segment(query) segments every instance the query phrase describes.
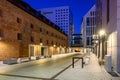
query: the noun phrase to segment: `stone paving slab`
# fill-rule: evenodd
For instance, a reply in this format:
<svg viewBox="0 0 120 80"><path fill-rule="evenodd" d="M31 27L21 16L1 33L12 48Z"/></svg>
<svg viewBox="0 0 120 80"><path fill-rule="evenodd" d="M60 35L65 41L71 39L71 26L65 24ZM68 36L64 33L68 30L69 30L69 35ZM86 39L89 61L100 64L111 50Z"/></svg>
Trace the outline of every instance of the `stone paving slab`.
<svg viewBox="0 0 120 80"><path fill-rule="evenodd" d="M93 54L91 54L90 57L90 61L87 65L86 63L83 69L81 66L81 60L77 61L75 64L74 68L72 68L71 63L72 65L72 61L71 59L73 58L65 59L65 58L58 60L55 59L59 58L54 56L53 59L46 59L35 61L25 63L16 65L12 65L5 67L6 68L1 67L0 72L2 72L0 76L0 80L120 80L120 77L113 77L107 73L105 69L104 70L104 66L100 66L98 63L98 61L97 57ZM59 57L62 57L62 55L59 55ZM16 70L19 69L21 70ZM14 70L15 68L15 72ZM31 72L32 70L32 74ZM47 62L48 61L50 62ZM4 70L5 69L7 70ZM7 71L9 72L6 72Z"/></svg>
<svg viewBox="0 0 120 80"><path fill-rule="evenodd" d="M101 66L98 64L98 60L94 54L91 54L90 57L90 61L86 66L85 64L84 68L81 68L81 63L80 62L82 61L78 61L75 65L74 68L71 67L64 72L55 79L64 80L120 80L120 77L113 77L107 73L104 67L105 66Z"/></svg>

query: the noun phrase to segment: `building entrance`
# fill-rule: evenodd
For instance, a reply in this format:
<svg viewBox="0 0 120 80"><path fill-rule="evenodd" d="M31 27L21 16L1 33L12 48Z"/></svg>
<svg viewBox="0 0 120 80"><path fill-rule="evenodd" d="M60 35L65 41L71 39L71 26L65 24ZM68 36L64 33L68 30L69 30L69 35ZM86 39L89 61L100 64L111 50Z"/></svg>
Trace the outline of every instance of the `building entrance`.
<svg viewBox="0 0 120 80"><path fill-rule="evenodd" d="M43 56L47 56L48 54L48 47L42 46L40 52L42 57Z"/></svg>

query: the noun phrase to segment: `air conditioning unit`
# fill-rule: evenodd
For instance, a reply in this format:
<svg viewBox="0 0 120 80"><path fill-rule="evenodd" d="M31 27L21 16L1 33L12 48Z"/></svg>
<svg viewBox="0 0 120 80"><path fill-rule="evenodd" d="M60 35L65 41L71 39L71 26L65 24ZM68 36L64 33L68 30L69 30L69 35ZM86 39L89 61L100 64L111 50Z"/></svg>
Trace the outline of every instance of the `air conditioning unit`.
<svg viewBox="0 0 120 80"><path fill-rule="evenodd" d="M107 72L112 72L112 60L111 55L105 55L105 68Z"/></svg>

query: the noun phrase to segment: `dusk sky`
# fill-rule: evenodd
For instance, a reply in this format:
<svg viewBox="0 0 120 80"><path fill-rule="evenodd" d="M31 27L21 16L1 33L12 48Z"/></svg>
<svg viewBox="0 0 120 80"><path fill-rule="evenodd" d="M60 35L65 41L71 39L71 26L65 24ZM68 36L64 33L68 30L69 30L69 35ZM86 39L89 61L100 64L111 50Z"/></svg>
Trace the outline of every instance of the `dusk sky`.
<svg viewBox="0 0 120 80"><path fill-rule="evenodd" d="M75 33L79 34L80 33L80 29L82 17L86 14L89 9L95 4L95 0L23 0L26 2L32 6L30 7L32 7L37 10L38 9L52 7L66 6L70 6L71 9L73 14L74 23L75 29Z"/></svg>

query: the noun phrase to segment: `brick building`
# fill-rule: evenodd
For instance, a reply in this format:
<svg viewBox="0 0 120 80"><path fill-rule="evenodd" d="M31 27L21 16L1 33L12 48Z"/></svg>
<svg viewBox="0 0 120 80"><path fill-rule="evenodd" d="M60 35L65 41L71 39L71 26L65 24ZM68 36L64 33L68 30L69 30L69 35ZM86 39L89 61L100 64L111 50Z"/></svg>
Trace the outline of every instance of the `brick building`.
<svg viewBox="0 0 120 80"><path fill-rule="evenodd" d="M67 35L57 26L40 14L36 13L38 12L36 11L27 4L23 2L21 1L23 0L0 0L0 60L4 60L10 58L28 57L36 56L34 57L46 56L63 53L64 53L68 50L66 50L67 46Z"/></svg>

